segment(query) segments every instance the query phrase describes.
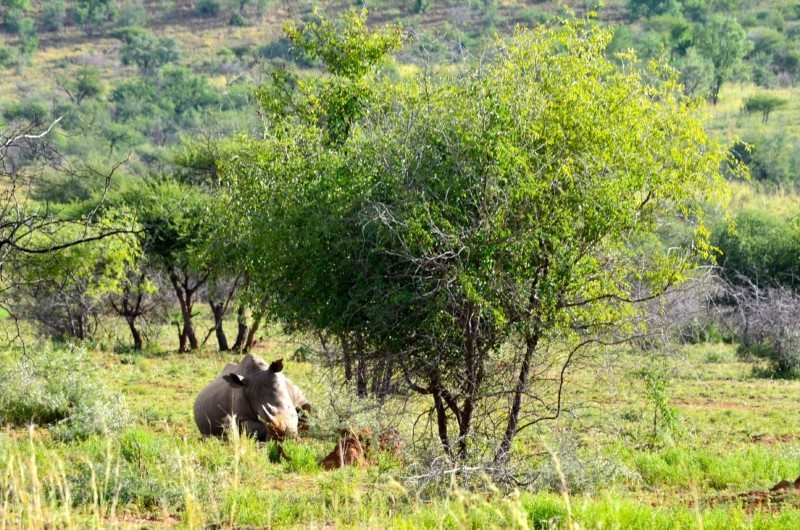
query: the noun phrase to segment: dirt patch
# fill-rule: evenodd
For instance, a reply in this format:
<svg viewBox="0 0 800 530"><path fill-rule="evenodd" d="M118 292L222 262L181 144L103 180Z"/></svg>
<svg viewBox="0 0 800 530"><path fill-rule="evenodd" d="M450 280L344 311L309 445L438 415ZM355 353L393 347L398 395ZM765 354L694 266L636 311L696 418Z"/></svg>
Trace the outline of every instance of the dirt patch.
<svg viewBox="0 0 800 530"><path fill-rule="evenodd" d="M712 500L712 505L722 502L729 502L741 504L747 513L764 510L775 511L779 511L782 507L787 505L796 506L800 505L800 476L792 482L788 480L782 480L767 490L754 490L731 496L722 497Z"/></svg>
<svg viewBox="0 0 800 530"><path fill-rule="evenodd" d="M749 437L751 442L756 443L764 444L768 445L778 443L786 443L794 440L795 436L791 434L786 434L774 436L770 435L760 434L750 435Z"/></svg>
<svg viewBox="0 0 800 530"><path fill-rule="evenodd" d="M717 401L708 399L710 400L676 400L672 402L677 406L692 408L699 408L725 410L744 410L753 408L753 406L731 401Z"/></svg>

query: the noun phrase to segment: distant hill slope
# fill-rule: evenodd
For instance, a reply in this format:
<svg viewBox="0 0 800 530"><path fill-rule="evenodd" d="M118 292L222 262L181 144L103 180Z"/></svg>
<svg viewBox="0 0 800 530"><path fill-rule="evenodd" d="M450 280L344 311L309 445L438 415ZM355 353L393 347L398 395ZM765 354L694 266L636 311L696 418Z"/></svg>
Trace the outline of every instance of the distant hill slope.
<svg viewBox="0 0 800 530"><path fill-rule="evenodd" d="M617 28L612 51L635 48L643 59L658 57L671 62L701 92L708 89L711 59L698 47L713 17L734 18L747 35L748 51L723 85L712 128L729 137L738 135L756 145L751 163L759 166L758 177L782 184L800 182L800 21L800 0L611 0L602 5L589 0L565 5L557 1L487 0L338 0L314 2L303 0L0 0L0 128L18 121L67 115L59 141L66 154L106 162L132 151L131 171L138 174L158 170L167 150L182 137L213 129L216 133L252 127L255 122L247 94L272 64L303 63L282 36L283 22L311 16L315 5L332 17L349 8L368 8L370 25L401 23L409 35L401 60L449 61L477 52L496 34L511 32L518 25L529 27L572 13L580 17L594 10L600 22ZM746 96L770 91L786 101L763 124L757 115L744 115L739 111ZM75 98L76 83L87 76L97 84L84 98Z"/></svg>

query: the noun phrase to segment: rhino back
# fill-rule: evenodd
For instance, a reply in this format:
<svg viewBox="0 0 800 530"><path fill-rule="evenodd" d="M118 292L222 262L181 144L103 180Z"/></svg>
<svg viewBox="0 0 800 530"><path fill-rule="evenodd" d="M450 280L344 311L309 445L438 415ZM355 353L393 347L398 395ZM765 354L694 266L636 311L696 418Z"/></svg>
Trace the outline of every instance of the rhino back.
<svg viewBox="0 0 800 530"><path fill-rule="evenodd" d="M242 391L233 389L220 375L201 391L194 404L194 414L196 425L202 434L218 436L222 434L229 421L227 417L235 414L238 419L242 419L242 411L247 407L242 407L241 402L243 398ZM232 373L227 371L223 373Z"/></svg>

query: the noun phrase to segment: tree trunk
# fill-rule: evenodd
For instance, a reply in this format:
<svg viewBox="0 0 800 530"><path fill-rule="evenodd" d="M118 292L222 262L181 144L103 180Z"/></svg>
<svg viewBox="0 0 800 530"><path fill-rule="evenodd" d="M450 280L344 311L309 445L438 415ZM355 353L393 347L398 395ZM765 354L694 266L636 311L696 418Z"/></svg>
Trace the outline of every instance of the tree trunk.
<svg viewBox="0 0 800 530"><path fill-rule="evenodd" d="M538 345L539 336L538 333L534 335L526 338L526 349L520 369L514 393L514 396L506 429L500 445L495 455L495 462L506 462L514 438L517 434L517 430L521 408L522 398L526 391L528 386L530 373L531 361Z"/></svg>
<svg viewBox="0 0 800 530"><path fill-rule="evenodd" d="M215 326L215 332L218 344L219 351L228 351L229 349L226 335L225 334L223 326L224 312L225 306L224 302L219 301L209 298L208 302L213 314Z"/></svg>
<svg viewBox="0 0 800 530"><path fill-rule="evenodd" d="M200 282L191 290L188 285L188 278L179 279L177 273L173 271L170 274L170 278L180 305L183 323L179 344L180 351L185 352L189 350L197 350L199 345L192 322L192 312L193 302L192 297Z"/></svg>
<svg viewBox="0 0 800 530"><path fill-rule="evenodd" d="M466 337L465 352L466 368L465 379L466 385L464 403L458 418L459 429L458 452L460 459L466 459L468 446L468 439L471 432L471 422L483 375L483 357L478 347L478 339L480 323L480 319L473 313L467 321L465 333Z"/></svg>
<svg viewBox="0 0 800 530"><path fill-rule="evenodd" d="M381 358L375 365L372 372L372 382L371 380L370 390L373 395L380 398L386 397L388 394L390 389L392 372L392 361L387 358Z"/></svg>
<svg viewBox="0 0 800 530"><path fill-rule="evenodd" d="M247 335L247 338L244 347L244 352L249 352L253 346L255 342L256 335L260 325L263 315L263 313L259 311L254 317L253 323Z"/></svg>
<svg viewBox="0 0 800 530"><path fill-rule="evenodd" d="M183 329L180 324L176 322L176 325L178 329L179 345L179 352L183 352L188 351L186 346L187 342L187 338L184 327Z"/></svg>
<svg viewBox="0 0 800 530"><path fill-rule="evenodd" d="M446 410L441 393L441 389L435 384L433 391L434 406L437 418L437 426L438 434L444 450L448 457L452 457L452 450L449 438L448 429L448 419Z"/></svg>
<svg viewBox="0 0 800 530"><path fill-rule="evenodd" d="M248 326L247 321L246 308L244 304L239 304L237 311L237 320L238 328L236 338L232 349L235 351L239 351L244 347L248 334Z"/></svg>
<svg viewBox="0 0 800 530"><path fill-rule="evenodd" d="M137 328L135 324L135 317L130 317L126 319L133 338L133 346L134 350L142 350L143 346L143 341L142 336L140 332Z"/></svg>
<svg viewBox="0 0 800 530"><path fill-rule="evenodd" d="M711 101L712 105L716 105L718 101L718 97L723 81L721 77L717 76L714 79L710 96L711 96Z"/></svg>
<svg viewBox="0 0 800 530"><path fill-rule="evenodd" d="M351 344L347 337L343 335L341 342L344 366L344 370L345 380L347 383L351 382L353 378L352 357Z"/></svg>
<svg viewBox="0 0 800 530"><path fill-rule="evenodd" d="M363 398L367 396L368 392L368 371L363 342L361 334L357 332L356 337L357 356L356 361L356 384L358 397Z"/></svg>

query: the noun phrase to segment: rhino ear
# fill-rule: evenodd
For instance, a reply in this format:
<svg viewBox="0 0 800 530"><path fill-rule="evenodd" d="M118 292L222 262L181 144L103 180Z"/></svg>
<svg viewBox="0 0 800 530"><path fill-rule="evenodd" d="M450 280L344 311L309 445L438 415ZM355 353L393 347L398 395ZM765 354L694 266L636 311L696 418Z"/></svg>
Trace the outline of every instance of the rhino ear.
<svg viewBox="0 0 800 530"><path fill-rule="evenodd" d="M272 362L269 367L269 370L275 373L281 372L283 369L283 360L282 358Z"/></svg>
<svg viewBox="0 0 800 530"><path fill-rule="evenodd" d="M232 373L223 375L223 379L232 387L237 388L243 388L249 385L249 380L238 374Z"/></svg>

